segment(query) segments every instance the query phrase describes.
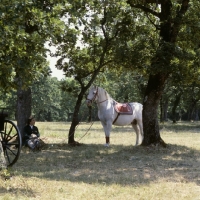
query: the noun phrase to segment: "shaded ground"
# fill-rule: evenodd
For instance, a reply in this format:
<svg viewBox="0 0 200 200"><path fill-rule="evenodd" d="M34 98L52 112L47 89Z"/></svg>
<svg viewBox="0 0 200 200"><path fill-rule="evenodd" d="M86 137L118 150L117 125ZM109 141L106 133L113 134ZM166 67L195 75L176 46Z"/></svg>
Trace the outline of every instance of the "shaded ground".
<svg viewBox="0 0 200 200"><path fill-rule="evenodd" d="M200 133L199 135L200 128L198 124L192 124L191 127L181 124L173 126L164 124L161 128L161 136L164 140L169 142L167 148L133 146L135 143L135 135L130 127L113 128L111 139L112 145L108 148L98 143L105 142L103 131L98 134L99 128L94 127L88 135L79 142L85 143L80 146L72 147L66 144L66 140L62 138L49 138L52 140L47 140L48 144L45 149L39 152L32 152L26 148L22 148L19 160L10 170L13 177L6 181L0 180L0 197L4 196L7 199L12 199L7 197L8 193L15 199L75 199L104 199L111 194L114 196L106 199L121 199L123 196L126 200L139 199L192 199L197 200L200 195ZM85 133L85 129L79 132L79 139ZM75 193L78 197L73 197ZM136 194L137 198L132 197ZM161 193L159 197L157 193ZM36 189L33 187L37 185Z"/></svg>

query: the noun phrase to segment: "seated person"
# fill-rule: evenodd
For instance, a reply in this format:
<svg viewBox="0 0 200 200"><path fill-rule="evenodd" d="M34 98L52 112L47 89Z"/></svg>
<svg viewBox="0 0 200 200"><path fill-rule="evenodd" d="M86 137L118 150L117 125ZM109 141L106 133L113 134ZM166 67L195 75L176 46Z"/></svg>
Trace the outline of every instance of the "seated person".
<svg viewBox="0 0 200 200"><path fill-rule="evenodd" d="M35 125L35 120L34 116L30 116L28 120L27 121L27 125L24 127L23 132L22 144L31 148L34 149L35 145L35 141L36 143L40 136L40 134L37 127Z"/></svg>

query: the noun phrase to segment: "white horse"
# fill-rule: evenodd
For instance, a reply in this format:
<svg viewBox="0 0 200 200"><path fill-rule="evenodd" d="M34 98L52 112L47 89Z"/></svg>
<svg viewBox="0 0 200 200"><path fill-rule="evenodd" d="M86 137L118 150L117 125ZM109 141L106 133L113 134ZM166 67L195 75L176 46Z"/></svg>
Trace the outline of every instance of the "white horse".
<svg viewBox="0 0 200 200"><path fill-rule="evenodd" d="M128 103L124 103L122 104L117 102L113 99L110 96L103 88L95 86L94 86L90 88L88 96L86 101L88 106L92 106L90 105L95 101L96 101L98 108L98 116L101 122L104 129L106 139L106 143L105 146L109 146L110 140L110 133L112 128L112 124L119 126L122 126L131 124L134 129L136 133L136 144L134 145L138 145L142 142L143 138L143 132L142 115L142 111L143 107L142 104L135 102Z"/></svg>

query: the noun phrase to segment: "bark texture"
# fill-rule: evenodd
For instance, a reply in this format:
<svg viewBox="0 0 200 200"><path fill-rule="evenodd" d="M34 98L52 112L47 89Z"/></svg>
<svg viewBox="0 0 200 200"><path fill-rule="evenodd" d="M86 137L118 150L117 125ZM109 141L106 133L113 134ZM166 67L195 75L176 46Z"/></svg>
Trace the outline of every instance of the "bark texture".
<svg viewBox="0 0 200 200"><path fill-rule="evenodd" d="M75 141L74 136L76 128L76 127L79 123L79 111L81 106L82 100L87 89L88 88L82 87L81 90L80 95L79 93L78 98L74 109L73 118L72 116L72 121L69 132L68 140L68 144L74 145L75 146L79 144L79 143Z"/></svg>
<svg viewBox="0 0 200 200"><path fill-rule="evenodd" d="M173 58L175 45L182 22L182 19L188 8L189 0L182 0L180 3L180 7L177 9L176 16L172 18L172 7L173 5L171 0L156 1L154 0L147 0L137 4L134 4L134 1L128 0L127 3L129 3L132 8L136 8L140 9L147 14L152 14L160 19L160 23L158 28L160 35L160 41L158 50L155 55L152 59L150 73L148 82L144 97L143 106L143 117L144 139L141 145L147 146L152 144L166 146L165 142L161 139L159 130L158 115L158 108L161 97L164 89L165 83L171 72L172 74L172 69L170 69L170 62ZM145 5L145 3L155 3L160 4L161 9L160 13Z"/></svg>
<svg viewBox="0 0 200 200"><path fill-rule="evenodd" d="M147 146L153 144L155 145L160 144L163 146L167 146L166 145L160 136L159 126L158 119L158 108L161 96L164 88L165 82L168 76L160 73L155 75L150 75L147 88L146 91L143 104L143 120L144 138L142 144L143 146Z"/></svg>
<svg viewBox="0 0 200 200"><path fill-rule="evenodd" d="M6 166L6 161L4 155L2 144L0 141L0 170L6 169L7 165Z"/></svg>
<svg viewBox="0 0 200 200"><path fill-rule="evenodd" d="M177 95L176 96L172 109L172 117L173 123L176 123L177 119L176 112L176 110L180 102L182 95L182 93L180 93Z"/></svg>
<svg viewBox="0 0 200 200"><path fill-rule="evenodd" d="M16 115L17 121L17 125L22 136L23 132L23 129L25 125L28 118L30 117L31 113L31 104L32 100L31 89L29 88L26 90L20 90L20 88L17 92L17 111Z"/></svg>

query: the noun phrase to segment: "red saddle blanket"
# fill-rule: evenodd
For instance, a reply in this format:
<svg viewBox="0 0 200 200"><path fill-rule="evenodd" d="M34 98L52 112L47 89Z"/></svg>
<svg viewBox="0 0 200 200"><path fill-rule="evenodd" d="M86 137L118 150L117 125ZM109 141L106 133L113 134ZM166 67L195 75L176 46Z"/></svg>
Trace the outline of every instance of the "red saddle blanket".
<svg viewBox="0 0 200 200"><path fill-rule="evenodd" d="M133 111L131 105L128 103L116 103L114 106L116 112L120 114L128 115L132 115L133 113Z"/></svg>

